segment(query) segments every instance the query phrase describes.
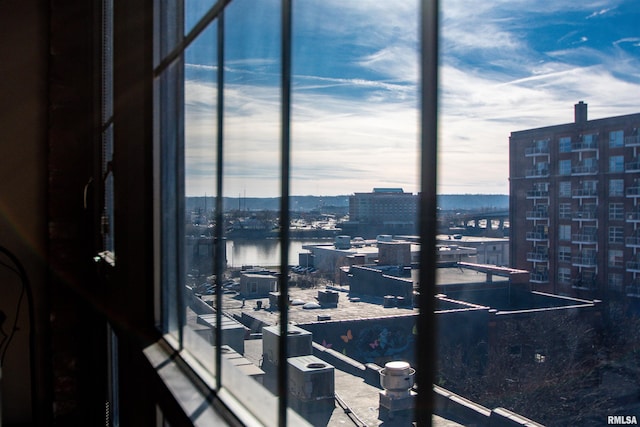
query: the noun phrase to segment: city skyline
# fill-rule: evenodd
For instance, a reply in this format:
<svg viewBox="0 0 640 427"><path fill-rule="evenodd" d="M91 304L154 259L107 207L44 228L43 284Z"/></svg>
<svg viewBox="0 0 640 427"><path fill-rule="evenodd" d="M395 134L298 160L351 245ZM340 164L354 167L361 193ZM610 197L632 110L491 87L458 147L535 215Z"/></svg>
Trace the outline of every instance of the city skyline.
<svg viewBox="0 0 640 427"><path fill-rule="evenodd" d="M636 27L639 13L631 1L551 2L495 2L470 6L461 0L441 2L439 192L450 194L508 194L509 133L518 130L573 122L573 104L581 100L589 104L589 119L640 112L636 94L640 93L640 31ZM400 187L417 194L418 103L417 1L389 5L370 2L294 2L293 30L291 194L339 195L348 192L370 191L372 187ZM237 0L228 7L228 14L247 23L226 29L225 60L225 134L224 196L278 196L279 189L279 39L265 29L279 26L277 2L250 3ZM211 101L216 99L215 28L207 29L186 52L186 195L193 196L215 193L215 112ZM199 17L196 3L187 3L187 30ZM255 124L247 130L246 122Z"/></svg>

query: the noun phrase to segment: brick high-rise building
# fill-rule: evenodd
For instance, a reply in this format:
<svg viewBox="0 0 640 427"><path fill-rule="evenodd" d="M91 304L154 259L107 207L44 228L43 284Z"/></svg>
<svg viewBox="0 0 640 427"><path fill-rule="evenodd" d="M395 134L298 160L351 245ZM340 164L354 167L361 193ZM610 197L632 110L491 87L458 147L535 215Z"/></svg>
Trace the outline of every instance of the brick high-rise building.
<svg viewBox="0 0 640 427"><path fill-rule="evenodd" d="M640 297L640 135L640 113L593 120L587 119L587 105L582 101L575 105L575 122L514 132L510 135L510 192L511 266L531 271L531 281L536 289L564 294L604 298L612 292L622 293L632 297Z"/></svg>

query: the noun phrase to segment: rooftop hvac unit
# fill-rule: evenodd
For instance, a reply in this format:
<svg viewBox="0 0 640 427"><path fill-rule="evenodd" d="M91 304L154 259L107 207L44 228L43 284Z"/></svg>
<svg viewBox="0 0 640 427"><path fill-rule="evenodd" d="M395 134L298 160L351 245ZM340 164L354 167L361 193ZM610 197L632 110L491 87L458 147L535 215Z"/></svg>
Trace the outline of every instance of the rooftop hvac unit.
<svg viewBox="0 0 640 427"><path fill-rule="evenodd" d="M336 249L350 249L351 247L351 237L346 235L340 235L335 237L334 245Z"/></svg>
<svg viewBox="0 0 640 427"><path fill-rule="evenodd" d="M288 359L289 392L292 397L302 402L315 402L327 400L333 402L335 391L334 367L313 355L306 356L292 357Z"/></svg>
<svg viewBox="0 0 640 427"><path fill-rule="evenodd" d="M319 303L324 306L337 306L339 297L339 292L332 290L319 290L317 297Z"/></svg>
<svg viewBox="0 0 640 427"><path fill-rule="evenodd" d="M289 325L288 330L287 343L288 357L304 356L312 354L312 333L294 325ZM280 325L263 327L263 360L274 365L278 365L280 361L278 350L278 340L280 336Z"/></svg>

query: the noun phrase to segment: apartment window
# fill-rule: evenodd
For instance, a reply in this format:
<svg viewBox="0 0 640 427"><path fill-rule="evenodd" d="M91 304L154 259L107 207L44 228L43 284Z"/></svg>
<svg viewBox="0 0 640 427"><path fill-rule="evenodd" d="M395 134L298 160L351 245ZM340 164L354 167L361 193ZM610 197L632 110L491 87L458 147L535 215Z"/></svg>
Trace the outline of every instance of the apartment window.
<svg viewBox="0 0 640 427"><path fill-rule="evenodd" d="M624 145L624 131L622 130L617 130L609 132L609 147L612 148L623 147Z"/></svg>
<svg viewBox="0 0 640 427"><path fill-rule="evenodd" d="M559 197L571 197L572 195L571 186L571 182L569 181L561 181L559 184Z"/></svg>
<svg viewBox="0 0 640 427"><path fill-rule="evenodd" d="M558 279L559 283L563 284L567 284L571 283L571 269L566 267L561 267L559 268L558 269Z"/></svg>
<svg viewBox="0 0 640 427"><path fill-rule="evenodd" d="M379 24L367 7L350 7L322 2L295 2L292 28L286 22L288 2L237 0L209 5L194 2L158 3L158 43L155 50L155 141L159 195L157 208L161 239L159 251L163 297L162 330L176 341L175 347L196 358L215 378L214 389L224 389L241 402L262 424L275 425L286 417L290 425L301 425L286 396L276 396L279 384L288 373L287 356L292 354L287 328L294 314L310 314L288 296L307 286L306 302L313 302L316 283L332 284L340 272L335 262L319 274L293 272L288 266L299 264L289 232L292 196L311 194L333 196L353 192L354 179L370 180L371 187L384 178L381 169L373 166L360 176L349 176L346 168L336 175L336 164L344 160L344 150L349 147L349 157L360 165L374 165L383 157L390 173L409 177L402 184L418 194L416 151L415 143L420 137L416 67L420 62L416 37L401 38L409 65L403 78L390 75L394 70L365 61L366 55L360 42L348 47L335 37L335 20L339 18L346 24L371 19L368 26L344 25L353 38L376 40L382 50L390 39L379 37ZM358 357L361 330L319 332L314 340L349 357ZM245 327L263 335L263 351L254 356L218 330L218 324L238 327L244 339ZM418 28L419 5L416 1L409 9L383 4L385 19L394 14ZM256 381L257 374L237 367L221 349L223 345L247 360L253 358L265 381ZM413 329L409 328L405 335L408 344L397 357L416 363ZM253 204L260 198L276 200L270 208ZM209 248L210 256L200 256L201 244ZM393 151L388 151L388 140L397 141ZM255 318L240 325L235 321L244 317ZM366 73L367 83L354 76ZM371 99L381 108L371 109ZM379 351L373 344L368 352ZM422 168L425 178L430 168ZM301 383L304 393L310 387Z"/></svg>
<svg viewBox="0 0 640 427"><path fill-rule="evenodd" d="M624 228L619 226L610 226L609 229L609 243L624 243Z"/></svg>
<svg viewBox="0 0 640 427"><path fill-rule="evenodd" d="M624 180L622 179L610 179L609 182L609 196L612 197L620 197L624 196Z"/></svg>
<svg viewBox="0 0 640 427"><path fill-rule="evenodd" d="M559 218L562 219L570 219L572 218L572 214L571 203L560 203L559 206Z"/></svg>
<svg viewBox="0 0 640 427"><path fill-rule="evenodd" d="M611 202L610 204L609 202L609 219L612 220L624 220L624 204L622 203Z"/></svg>
<svg viewBox="0 0 640 427"><path fill-rule="evenodd" d="M558 236L559 240L566 241L570 241L571 239L571 225L559 225L558 230Z"/></svg>
<svg viewBox="0 0 640 427"><path fill-rule="evenodd" d="M624 281L624 277L622 273L609 273L608 276L608 285L610 289L618 291L622 290Z"/></svg>
<svg viewBox="0 0 640 427"><path fill-rule="evenodd" d="M561 262L571 262L571 247L567 246L559 246L558 249L558 261Z"/></svg>
<svg viewBox="0 0 640 427"><path fill-rule="evenodd" d="M623 250L612 249L608 251L608 266L611 267L623 267L624 263L623 256Z"/></svg>
<svg viewBox="0 0 640 427"><path fill-rule="evenodd" d="M561 137L559 140L559 149L560 153L564 153L571 152L571 137Z"/></svg>
<svg viewBox="0 0 640 427"><path fill-rule="evenodd" d="M611 156L609 159L609 172L624 172L624 156Z"/></svg>
<svg viewBox="0 0 640 427"><path fill-rule="evenodd" d="M559 163L559 175L564 175L562 176L571 175L571 160L560 160Z"/></svg>

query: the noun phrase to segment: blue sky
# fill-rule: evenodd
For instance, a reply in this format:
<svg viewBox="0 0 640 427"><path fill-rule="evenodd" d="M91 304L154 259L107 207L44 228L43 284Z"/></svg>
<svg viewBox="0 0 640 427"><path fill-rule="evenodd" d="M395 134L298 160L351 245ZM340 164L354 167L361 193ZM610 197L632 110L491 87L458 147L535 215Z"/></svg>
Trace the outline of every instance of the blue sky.
<svg viewBox="0 0 640 427"><path fill-rule="evenodd" d="M439 193L508 193L508 137L512 131L573 121L573 104L581 100L589 104L589 119L640 112L640 10L635 1L539 1L495 0L488 2L442 0L439 171ZM374 187L403 187L406 191L417 192L418 108L417 1L382 2L371 0L294 1L292 140L292 194L330 195L369 191ZM226 15L225 76L225 195L272 196L278 195L279 99L280 42L278 0L233 0ZM215 27L211 27L189 48L186 58L186 83L187 195L213 194L215 165ZM187 28L200 16L213 1L187 1Z"/></svg>

